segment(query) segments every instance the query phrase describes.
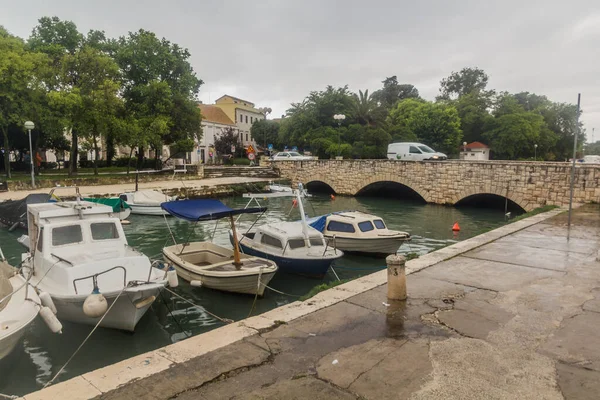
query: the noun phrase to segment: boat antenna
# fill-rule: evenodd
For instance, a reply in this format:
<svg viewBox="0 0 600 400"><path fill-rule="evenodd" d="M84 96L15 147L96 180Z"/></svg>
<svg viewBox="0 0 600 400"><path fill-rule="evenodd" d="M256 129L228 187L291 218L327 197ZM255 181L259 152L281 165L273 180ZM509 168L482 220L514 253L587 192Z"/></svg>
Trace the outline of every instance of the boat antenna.
<svg viewBox="0 0 600 400"><path fill-rule="evenodd" d="M1 246L0 248L0 261L6 261L6 259L2 251Z"/></svg>

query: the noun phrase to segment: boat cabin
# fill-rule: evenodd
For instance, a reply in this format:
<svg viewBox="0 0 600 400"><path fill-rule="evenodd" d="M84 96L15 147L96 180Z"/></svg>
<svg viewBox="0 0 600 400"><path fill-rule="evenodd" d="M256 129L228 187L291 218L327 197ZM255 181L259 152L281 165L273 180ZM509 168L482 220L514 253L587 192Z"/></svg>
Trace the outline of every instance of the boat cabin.
<svg viewBox="0 0 600 400"><path fill-rule="evenodd" d="M308 239L306 239L302 229L302 225L294 222L284 222L280 223L265 225L258 227L255 232L251 232L244 235L252 239L266 249L276 252L286 252L310 247L314 247L323 249L325 245L323 235L314 228L308 227Z"/></svg>
<svg viewBox="0 0 600 400"><path fill-rule="evenodd" d="M34 204L28 206L28 229L30 241L30 253L33 257L34 276L44 276L48 274L47 279L59 282L67 282L71 289L91 291L91 281L74 284L73 280L92 274L100 265L112 267L120 266L121 270L116 270L107 275L113 275L123 277L125 268L129 266L150 264L145 256L128 246L126 237L119 219L114 216L112 208L108 206L84 201L76 202L67 202ZM126 276L130 279L147 279L147 271L143 277Z"/></svg>
<svg viewBox="0 0 600 400"><path fill-rule="evenodd" d="M375 235L389 231L382 218L370 214L357 211L346 212L334 213L326 216L324 221L322 221L325 225L322 233L327 237L337 235L335 236ZM314 222L312 225L316 227Z"/></svg>

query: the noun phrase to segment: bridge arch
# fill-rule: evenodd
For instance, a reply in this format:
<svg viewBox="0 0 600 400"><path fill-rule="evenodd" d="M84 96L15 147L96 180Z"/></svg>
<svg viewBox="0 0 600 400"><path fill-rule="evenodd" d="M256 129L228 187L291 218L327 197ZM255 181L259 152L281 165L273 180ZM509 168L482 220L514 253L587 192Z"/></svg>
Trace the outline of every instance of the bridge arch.
<svg viewBox="0 0 600 400"><path fill-rule="evenodd" d="M385 185L386 183L390 183L399 185L411 191L416 197L421 199L425 202L431 202L430 195L429 197L428 193L417 185L401 177L396 177L388 176L384 177L380 176L375 176L365 180L366 181L361 182L360 187L355 191L354 195L359 195L363 194L373 187L377 185Z"/></svg>
<svg viewBox="0 0 600 400"><path fill-rule="evenodd" d="M457 206L469 204L476 204L481 201L491 202L492 204L495 200L501 207L504 207L504 203L508 198L508 203L509 209L517 209L518 211L525 212L530 211L534 208L530 204L526 202L520 197L510 193L506 194L506 189L500 188L501 189L493 190L495 189L481 191L479 190L466 190L457 196L455 198L454 205Z"/></svg>
<svg viewBox="0 0 600 400"><path fill-rule="evenodd" d="M337 194L339 191L335 184L331 180L324 176L320 175L309 178L304 182L303 182L306 188L309 192L332 193Z"/></svg>

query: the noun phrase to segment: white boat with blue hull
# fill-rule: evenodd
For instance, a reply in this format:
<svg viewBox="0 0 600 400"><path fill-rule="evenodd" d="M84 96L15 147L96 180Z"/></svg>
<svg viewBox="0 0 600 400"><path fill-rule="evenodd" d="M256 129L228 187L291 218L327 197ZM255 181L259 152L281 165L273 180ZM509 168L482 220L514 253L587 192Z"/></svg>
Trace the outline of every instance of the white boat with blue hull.
<svg viewBox="0 0 600 400"><path fill-rule="evenodd" d="M24 263L22 274L34 287L49 293L56 307L58 319L84 324L95 325L99 323L103 327L133 331L137 323L150 307L167 281L167 271L157 268L146 256L132 248L128 244L119 219L114 216L112 207L83 201L68 202L37 204L28 206L28 218L30 250L24 257L30 259Z"/></svg>
<svg viewBox="0 0 600 400"><path fill-rule="evenodd" d="M294 190L293 194L296 198L294 203L298 205L300 213L303 217L301 222L281 222L261 225L244 233L238 233L236 238L234 232L230 231L230 241L237 239L241 248L244 253L275 261L282 272L297 274L312 277L324 277L334 260L343 257L343 252L327 244L322 234L306 223L302 201L303 190L301 185L298 190Z"/></svg>

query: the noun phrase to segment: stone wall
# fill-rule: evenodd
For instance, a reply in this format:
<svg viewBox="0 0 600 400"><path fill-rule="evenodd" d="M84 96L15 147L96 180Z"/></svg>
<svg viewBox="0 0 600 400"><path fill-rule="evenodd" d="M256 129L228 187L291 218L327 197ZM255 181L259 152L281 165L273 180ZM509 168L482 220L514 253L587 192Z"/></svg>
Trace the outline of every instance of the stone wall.
<svg viewBox="0 0 600 400"><path fill-rule="evenodd" d="M568 206L571 164L564 163L495 161L463 161L413 162L389 160L317 160L315 161L281 161L273 162L273 167L278 170L282 178L290 179L293 184L320 181L327 184L338 194L355 195L372 183L388 181L399 183L415 191L427 202L452 205L469 196L479 194L494 194L508 198L527 211L546 205ZM600 165L577 164L575 177L574 203L582 203L600 200Z"/></svg>

